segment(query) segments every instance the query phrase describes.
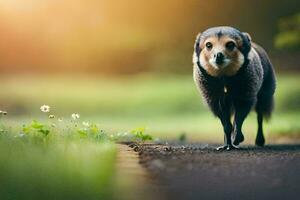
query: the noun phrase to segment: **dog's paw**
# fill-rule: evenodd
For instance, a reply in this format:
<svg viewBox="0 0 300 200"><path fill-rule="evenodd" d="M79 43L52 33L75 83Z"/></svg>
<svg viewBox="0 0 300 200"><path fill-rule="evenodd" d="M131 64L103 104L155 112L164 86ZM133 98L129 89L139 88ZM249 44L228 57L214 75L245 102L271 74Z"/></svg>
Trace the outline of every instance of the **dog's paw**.
<svg viewBox="0 0 300 200"><path fill-rule="evenodd" d="M238 145L244 141L244 137L243 133L238 133L235 137L234 139L233 137L233 143L234 145Z"/></svg>
<svg viewBox="0 0 300 200"><path fill-rule="evenodd" d="M255 143L256 145L261 147L264 146L265 142L265 138L263 136L259 136L257 137L256 138Z"/></svg>
<svg viewBox="0 0 300 200"><path fill-rule="evenodd" d="M225 151L235 150L239 149L239 147L234 145L222 145L224 146L217 147L216 150L218 151L222 151L227 150Z"/></svg>

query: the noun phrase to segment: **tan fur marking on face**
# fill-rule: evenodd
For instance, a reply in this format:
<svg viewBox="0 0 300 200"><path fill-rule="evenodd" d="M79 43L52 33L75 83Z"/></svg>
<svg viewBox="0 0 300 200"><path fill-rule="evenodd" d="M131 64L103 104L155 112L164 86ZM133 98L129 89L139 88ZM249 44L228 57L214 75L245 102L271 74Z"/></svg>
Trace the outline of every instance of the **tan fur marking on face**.
<svg viewBox="0 0 300 200"><path fill-rule="evenodd" d="M236 41L230 37L225 35L226 36L222 36L219 40L219 43L224 46L225 46L226 43L230 41L234 42L235 44L236 42Z"/></svg>
<svg viewBox="0 0 300 200"><path fill-rule="evenodd" d="M210 66L209 59L207 51L202 50L202 52L200 54L200 64L205 70L208 74L214 77L218 77L220 75L220 71L221 70L217 69L211 65Z"/></svg>
<svg viewBox="0 0 300 200"><path fill-rule="evenodd" d="M211 42L213 45L217 43L218 42L218 38L216 37L211 37L207 39L200 45L200 46L202 50L199 57L200 57L199 59L201 66L205 69L208 74L214 77L216 77L220 75L220 71L211 65L210 65L209 61L211 52L208 50L207 49L205 44L208 42Z"/></svg>
<svg viewBox="0 0 300 200"><path fill-rule="evenodd" d="M228 76L232 76L235 75L240 68L244 62L244 57L242 53L240 52L238 48L241 44L241 40L235 40L227 36L224 36L220 38L220 42L225 48L226 43L229 42L234 42L236 46L236 48L232 51L231 51L227 49L226 48L224 52L225 56L231 59L231 63L226 67L223 70L223 74Z"/></svg>
<svg viewBox="0 0 300 200"><path fill-rule="evenodd" d="M236 74L241 67L244 62L244 58L243 54L240 51L236 51L234 56L231 60L231 62L228 66L223 69L223 74L227 76L232 76Z"/></svg>
<svg viewBox="0 0 300 200"><path fill-rule="evenodd" d="M202 50L200 54L200 63L207 72L210 75L216 77L224 75L228 76L232 76L235 75L240 68L244 62L244 58L243 54L239 51L239 46L242 45L242 41L238 39L236 40L235 40L228 36L225 35L220 38L215 37L211 37L205 40L201 45ZM230 63L226 66L225 67L217 68L216 67L211 65L209 61L209 60L213 55L211 54L215 53L213 49L212 50L208 50L205 45L207 42L211 42L213 46L213 48L218 48L218 50L222 51L226 58L230 59ZM234 42L236 46L232 51L227 49L226 47L226 43L228 42L230 41Z"/></svg>
<svg viewBox="0 0 300 200"><path fill-rule="evenodd" d="M205 43L206 45L207 42L211 42L213 45L217 43L218 42L218 38L215 36L211 37L210 37L205 40L205 41L200 44L200 48L204 50L205 49L206 49Z"/></svg>
<svg viewBox="0 0 300 200"><path fill-rule="evenodd" d="M239 49L242 48L243 44L243 42L242 38L238 37L240 38L236 39L236 42L237 46Z"/></svg>

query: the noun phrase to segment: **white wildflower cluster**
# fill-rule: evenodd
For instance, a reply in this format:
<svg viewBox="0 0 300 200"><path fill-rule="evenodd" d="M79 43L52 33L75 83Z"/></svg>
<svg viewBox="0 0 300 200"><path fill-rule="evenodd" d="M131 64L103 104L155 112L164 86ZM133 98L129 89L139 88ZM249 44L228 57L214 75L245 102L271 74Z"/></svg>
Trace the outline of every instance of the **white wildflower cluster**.
<svg viewBox="0 0 300 200"><path fill-rule="evenodd" d="M99 130L96 124L91 124L91 123L87 121L83 121L82 120L81 127L79 122L80 116L80 114L78 113L72 113L70 117L71 117L71 122L74 126L76 130L80 132L81 134L86 135L90 132L97 133L100 131L100 135L102 134L103 136L103 130ZM48 117L51 119L56 118L51 112L50 114L50 106L48 105L42 105L40 108L40 109L43 113L47 113ZM57 117L57 120L59 123L63 122L63 118L61 117ZM58 126L52 121L50 126L54 128ZM126 136L127 133L121 136L119 133L118 137L122 137ZM111 136L112 139L115 136Z"/></svg>
<svg viewBox="0 0 300 200"><path fill-rule="evenodd" d="M49 114L48 115L48 116L50 119L54 119L55 117L55 115L51 114L48 112L50 112L50 106L48 105L42 105L40 108L40 109L43 113L49 113Z"/></svg>
<svg viewBox="0 0 300 200"><path fill-rule="evenodd" d="M89 127L90 125L90 123L85 121L81 123L83 124L82 125L86 127Z"/></svg>
<svg viewBox="0 0 300 200"><path fill-rule="evenodd" d="M76 120L80 118L80 115L77 113L73 113L71 116L73 120Z"/></svg>
<svg viewBox="0 0 300 200"><path fill-rule="evenodd" d="M49 113L50 111L50 106L45 104L46 105L42 105L40 108L40 110L44 113ZM75 121L79 119L80 118L80 114L76 113L72 113L74 114L71 114L71 118ZM91 125L87 122L83 122L83 126L88 127ZM51 119L55 118L55 115L51 114L50 114L47 116ZM62 118L58 118L58 121L61 122L64 120ZM0 111L0 112L4 112L5 111Z"/></svg>

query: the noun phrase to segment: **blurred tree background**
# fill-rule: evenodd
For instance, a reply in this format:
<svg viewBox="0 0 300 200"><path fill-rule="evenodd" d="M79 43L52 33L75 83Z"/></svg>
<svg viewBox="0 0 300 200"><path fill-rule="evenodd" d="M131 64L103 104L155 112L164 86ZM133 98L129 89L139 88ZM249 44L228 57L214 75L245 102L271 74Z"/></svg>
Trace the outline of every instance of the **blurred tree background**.
<svg viewBox="0 0 300 200"><path fill-rule="evenodd" d="M279 20L279 32L277 36L276 35L275 45L278 49L295 51L299 51L300 49L300 13L298 13L292 16L283 18Z"/></svg>
<svg viewBox="0 0 300 200"><path fill-rule="evenodd" d="M233 26L250 33L254 41L264 46L271 55L275 64L278 69L300 69L298 62L300 45L299 29L300 19L299 14L300 4L299 0L288 0L284 1L276 0L255 0L251 1L239 0L213 1L199 0L167 0L163 1L155 0L149 1L129 0L125 1L91 0L86 1L76 0L68 1L50 0L41 1L35 0L22 1L16 0L0 1L0 70L1 74L12 73L81 73L130 74L153 71L158 72L191 73L191 61L192 49L195 35L200 31L212 26L225 25Z"/></svg>

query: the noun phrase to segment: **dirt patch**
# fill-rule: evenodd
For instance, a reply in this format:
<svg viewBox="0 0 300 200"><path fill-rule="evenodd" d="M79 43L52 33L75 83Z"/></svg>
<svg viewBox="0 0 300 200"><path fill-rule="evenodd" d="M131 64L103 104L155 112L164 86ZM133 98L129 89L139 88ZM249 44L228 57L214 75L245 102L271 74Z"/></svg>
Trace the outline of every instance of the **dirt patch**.
<svg viewBox="0 0 300 200"><path fill-rule="evenodd" d="M131 149L128 145L122 144L117 144L118 152L117 156L117 160L115 182L114 181L115 186L115 190L113 194L111 199L121 200L126 200L141 199L146 200L161 199L165 199L161 189L158 187L156 187L155 180L150 178L149 174L146 169L139 164L139 154Z"/></svg>
<svg viewBox="0 0 300 200"><path fill-rule="evenodd" d="M203 144L172 144L166 145L144 144L145 145L130 144L129 146L139 154L140 163L147 171L153 180L157 182L156 186L162 189L166 196L158 199L261 199L298 199L300 194L300 145L270 145L263 148L259 148L251 146L244 146L241 150L226 152L218 152L214 150L217 145Z"/></svg>

